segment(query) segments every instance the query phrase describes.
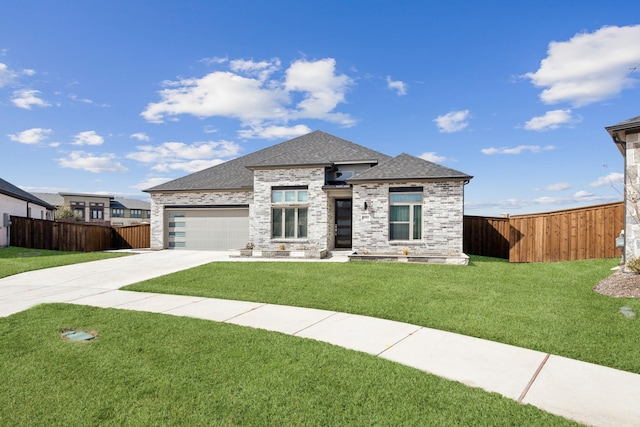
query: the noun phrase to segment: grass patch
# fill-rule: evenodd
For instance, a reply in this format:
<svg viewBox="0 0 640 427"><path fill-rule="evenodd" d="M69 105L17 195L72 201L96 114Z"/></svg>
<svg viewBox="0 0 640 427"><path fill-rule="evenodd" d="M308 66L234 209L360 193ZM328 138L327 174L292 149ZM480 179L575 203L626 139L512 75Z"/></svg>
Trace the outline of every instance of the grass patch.
<svg viewBox="0 0 640 427"><path fill-rule="evenodd" d="M332 425L366 426L436 425L449 426L560 426L577 424L503 397L442 379L405 366L362 353L350 351L324 343L232 325L165 315L51 303L0 319L0 379L0 425L37 425L58 426L103 425L204 425L238 426L291 425L320 426ZM60 331L67 327L95 331L97 339L84 343L71 342L61 338Z"/></svg>
<svg viewBox="0 0 640 427"><path fill-rule="evenodd" d="M25 248L17 247L0 248L0 278L29 271L60 266L86 262L128 255L130 255L125 253L101 252L72 252Z"/></svg>
<svg viewBox="0 0 640 427"><path fill-rule="evenodd" d="M242 300L306 307L360 314L415 324L487 339L634 372L640 374L640 353L636 350L640 339L640 320L626 318L619 313L619 307L626 305L640 313L640 299L615 299L592 292L592 288L611 273L610 269L620 260L612 259L549 263L512 264L504 260L473 256L468 267L459 266L362 262L354 263L213 263L126 287L131 290Z"/></svg>

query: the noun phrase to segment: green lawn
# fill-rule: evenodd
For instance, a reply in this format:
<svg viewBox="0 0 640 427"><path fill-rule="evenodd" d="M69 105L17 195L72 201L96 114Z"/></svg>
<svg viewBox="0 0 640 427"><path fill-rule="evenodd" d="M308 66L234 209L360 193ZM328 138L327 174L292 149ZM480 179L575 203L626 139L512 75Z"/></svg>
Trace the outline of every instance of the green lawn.
<svg viewBox="0 0 640 427"><path fill-rule="evenodd" d="M131 290L243 300L316 308L367 315L410 323L492 340L630 371L640 374L640 320L627 318L618 313L621 306L629 306L640 313L640 300L611 298L593 292L592 288L602 279L608 276L620 260L612 259L549 263L511 264L504 260L473 256L469 266L425 265L359 262L345 263L318 263L238 262L214 263L126 287Z"/></svg>
<svg viewBox="0 0 640 427"><path fill-rule="evenodd" d="M369 355L310 340L232 325L175 316L50 303L0 319L0 426L154 426L158 425L215 426L417 426L553 426L576 425L566 420L500 396L474 389ZM72 342L62 338L60 332L67 327L97 333L97 339L84 343ZM245 272L251 269L239 264L235 268ZM280 264L285 270L294 266Z"/></svg>
<svg viewBox="0 0 640 427"><path fill-rule="evenodd" d="M101 252L71 252L37 249L32 249L17 247L0 248L0 278L29 271L60 266L116 257L129 255L125 253Z"/></svg>

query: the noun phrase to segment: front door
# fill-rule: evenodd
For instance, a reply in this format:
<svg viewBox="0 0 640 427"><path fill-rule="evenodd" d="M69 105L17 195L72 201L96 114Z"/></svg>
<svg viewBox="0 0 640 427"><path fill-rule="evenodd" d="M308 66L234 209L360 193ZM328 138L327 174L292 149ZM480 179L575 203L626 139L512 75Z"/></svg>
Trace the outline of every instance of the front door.
<svg viewBox="0 0 640 427"><path fill-rule="evenodd" d="M336 229L335 244L336 248L352 248L352 199L335 199L335 231Z"/></svg>

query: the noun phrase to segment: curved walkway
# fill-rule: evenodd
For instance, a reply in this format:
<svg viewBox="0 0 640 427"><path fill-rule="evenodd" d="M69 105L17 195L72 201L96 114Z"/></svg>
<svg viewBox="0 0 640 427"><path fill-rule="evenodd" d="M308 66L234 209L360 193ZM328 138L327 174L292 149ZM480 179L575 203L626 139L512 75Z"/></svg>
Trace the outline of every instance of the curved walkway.
<svg viewBox="0 0 640 427"><path fill-rule="evenodd" d="M331 311L248 302L195 297L121 291L119 287L215 261L260 261L259 259L231 258L229 252L183 251L149 251L135 256L123 257L34 271L0 279L0 318L42 303L60 302L186 316L269 330L321 341L374 355L491 392L496 392L522 403L533 405L544 410L588 425L599 426L637 426L640 419L640 375L508 345L399 322ZM342 262L347 260L346 256L337 255L321 262Z"/></svg>

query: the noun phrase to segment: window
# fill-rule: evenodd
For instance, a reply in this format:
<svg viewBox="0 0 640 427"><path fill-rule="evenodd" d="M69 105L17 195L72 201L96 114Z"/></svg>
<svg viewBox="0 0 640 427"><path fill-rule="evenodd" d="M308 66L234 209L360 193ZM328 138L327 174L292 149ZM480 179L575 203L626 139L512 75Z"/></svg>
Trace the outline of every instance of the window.
<svg viewBox="0 0 640 427"><path fill-rule="evenodd" d="M307 237L308 211L308 191L306 186L304 187L290 187L284 188L276 187L272 189L272 238L302 239Z"/></svg>
<svg viewBox="0 0 640 427"><path fill-rule="evenodd" d="M74 215L75 216L84 220L85 216L85 203L83 202L74 202L73 200L70 204L71 209Z"/></svg>
<svg viewBox="0 0 640 427"><path fill-rule="evenodd" d="M138 209L131 209L130 212L130 217L133 218L142 218L142 210Z"/></svg>
<svg viewBox="0 0 640 427"><path fill-rule="evenodd" d="M112 215L110 215L114 218L120 218L124 217L124 209L122 208L112 208Z"/></svg>
<svg viewBox="0 0 640 427"><path fill-rule="evenodd" d="M102 220L104 217L104 204L102 203L90 203L90 216L91 220Z"/></svg>
<svg viewBox="0 0 640 427"><path fill-rule="evenodd" d="M389 196L390 205L389 226L389 236L390 240L420 240L422 237L422 188L415 187L409 188L391 188Z"/></svg>

